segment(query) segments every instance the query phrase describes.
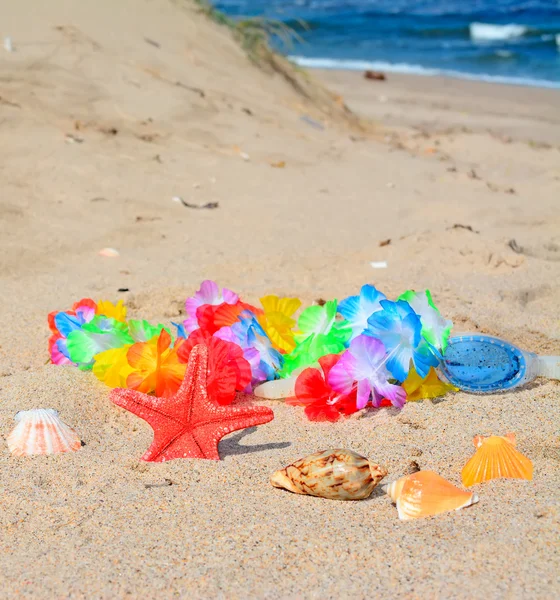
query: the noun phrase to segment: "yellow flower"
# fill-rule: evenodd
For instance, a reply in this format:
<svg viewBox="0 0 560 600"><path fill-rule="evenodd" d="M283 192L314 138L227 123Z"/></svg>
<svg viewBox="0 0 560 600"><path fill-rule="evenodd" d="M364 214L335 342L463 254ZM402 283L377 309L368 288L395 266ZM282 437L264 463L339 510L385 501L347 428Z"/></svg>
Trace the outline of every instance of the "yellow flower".
<svg viewBox="0 0 560 600"><path fill-rule="evenodd" d="M116 305L110 302L111 301L100 300L97 304L96 314L105 316L116 320L121 322L125 321L127 310L125 306L123 305L123 301L120 299Z"/></svg>
<svg viewBox="0 0 560 600"><path fill-rule="evenodd" d="M111 388L120 387L126 387L127 376L134 370L129 364L127 358L127 354L131 344L119 348L109 349L98 354L94 357L93 374L101 381Z"/></svg>
<svg viewBox="0 0 560 600"><path fill-rule="evenodd" d="M261 325L276 349L289 353L295 348L296 344L294 337L293 329L297 323L292 317L301 305L301 301L296 298L280 298L275 295L269 295L260 299L264 310L264 315L258 318L259 324Z"/></svg>
<svg viewBox="0 0 560 600"><path fill-rule="evenodd" d="M422 379L417 373L413 366L411 368L407 378L402 385L407 394L407 401L415 401L427 398L433 398L445 395L449 391L459 391L456 387L441 381L433 367L430 370L426 378Z"/></svg>

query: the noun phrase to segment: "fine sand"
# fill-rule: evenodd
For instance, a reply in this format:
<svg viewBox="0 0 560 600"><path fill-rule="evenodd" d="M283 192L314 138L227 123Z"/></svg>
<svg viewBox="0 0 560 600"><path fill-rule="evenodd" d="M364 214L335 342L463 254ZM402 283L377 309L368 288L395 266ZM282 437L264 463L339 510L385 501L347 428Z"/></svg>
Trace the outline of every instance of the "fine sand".
<svg viewBox="0 0 560 600"><path fill-rule="evenodd" d="M109 392L91 373L47 365L47 313L85 297L125 300L131 316L166 323L182 319L184 300L208 277L256 302L265 293L299 296L307 305L321 298L344 298L369 281L392 297L409 288L430 288L443 313L456 322L456 331L480 331L502 336L530 351L560 355L560 92L391 75L386 82L365 81L359 73L314 73L356 113L374 124L350 127L335 109L329 117L280 76L253 66L227 31L198 14L191 3L162 0L0 2L0 37L11 36L15 52L0 51L0 379L0 569L3 598L366 598L377 594L399 598L550 598L559 594L559 383L540 380L515 393L481 397L460 393L395 409L371 410L336 424L308 423L301 409L270 402L276 418L267 425L228 436L220 445L222 461L139 462L153 435L147 423L109 402ZM294 495L269 486L269 473L305 455L328 447L348 447L386 466L389 482L414 468L433 469L459 486L461 468L473 452L473 435L516 433L520 450L535 462L533 482L497 480L476 488L481 502L466 510L414 522L400 522L389 498L376 491L368 501L344 503ZM86 443L77 453L52 457L11 458L5 445L16 411L35 407L56 408ZM193 204L220 203L217 209L190 209L171 199L176 195ZM104 247L116 248L121 256L108 259L97 254ZM372 269L371 261L387 261L387 269Z"/></svg>

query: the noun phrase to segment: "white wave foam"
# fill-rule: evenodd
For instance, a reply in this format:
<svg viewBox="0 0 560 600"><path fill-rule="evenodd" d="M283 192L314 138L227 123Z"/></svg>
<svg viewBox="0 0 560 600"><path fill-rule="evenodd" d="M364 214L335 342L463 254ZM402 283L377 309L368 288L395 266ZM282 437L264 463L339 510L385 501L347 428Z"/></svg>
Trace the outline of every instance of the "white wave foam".
<svg viewBox="0 0 560 600"><path fill-rule="evenodd" d="M500 25L477 22L474 22L469 25L470 37L474 40L495 41L511 39L521 37L527 33L528 29L526 26L515 24Z"/></svg>
<svg viewBox="0 0 560 600"><path fill-rule="evenodd" d="M390 63L383 61L345 60L340 60L324 58L310 58L298 56L288 56L290 60L305 68L332 70L355 70L360 71L373 70L404 74L408 74L424 76L443 76L476 81L537 87L560 89L560 82L529 78L496 76L485 74L474 74L451 70L428 68L406 63Z"/></svg>
<svg viewBox="0 0 560 600"><path fill-rule="evenodd" d="M406 63L390 63L382 61L346 60L342 60L323 58L311 58L296 56L289 56L288 58L297 64L303 67L320 69L357 70L376 70L407 74L436 75L441 72L436 69L432 69Z"/></svg>
<svg viewBox="0 0 560 600"><path fill-rule="evenodd" d="M560 50L560 33L556 35L556 44Z"/></svg>

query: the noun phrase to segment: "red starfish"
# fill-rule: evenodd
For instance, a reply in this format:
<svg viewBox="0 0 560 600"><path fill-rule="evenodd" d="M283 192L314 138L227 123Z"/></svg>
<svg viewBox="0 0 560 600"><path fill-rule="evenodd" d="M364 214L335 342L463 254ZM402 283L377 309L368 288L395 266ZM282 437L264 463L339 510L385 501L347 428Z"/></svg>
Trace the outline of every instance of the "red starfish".
<svg viewBox="0 0 560 600"><path fill-rule="evenodd" d="M206 388L208 349L203 345L196 345L191 352L185 378L176 394L168 398L152 396L129 389L114 389L111 394L111 400L116 404L130 411L148 422L154 431L154 439L150 447L142 457L143 461L160 462L177 458L201 458L219 460L218 443L223 436L234 431L266 423L275 418L272 409L263 406L245 407L219 406L208 399Z"/></svg>

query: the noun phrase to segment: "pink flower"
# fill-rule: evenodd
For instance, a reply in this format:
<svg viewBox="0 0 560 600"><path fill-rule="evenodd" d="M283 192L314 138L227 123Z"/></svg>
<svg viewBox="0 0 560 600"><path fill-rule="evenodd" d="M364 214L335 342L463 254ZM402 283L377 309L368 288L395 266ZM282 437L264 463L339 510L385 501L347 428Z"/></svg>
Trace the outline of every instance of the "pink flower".
<svg viewBox="0 0 560 600"><path fill-rule="evenodd" d="M187 333L191 333L199 327L197 317L197 310L200 306L207 305L219 305L224 303L234 305L239 301L239 296L229 289L224 288L220 291L216 283L210 280L206 280L201 283L200 289L195 293L193 297L187 299L185 303L186 312L188 317L184 322L184 326Z"/></svg>

